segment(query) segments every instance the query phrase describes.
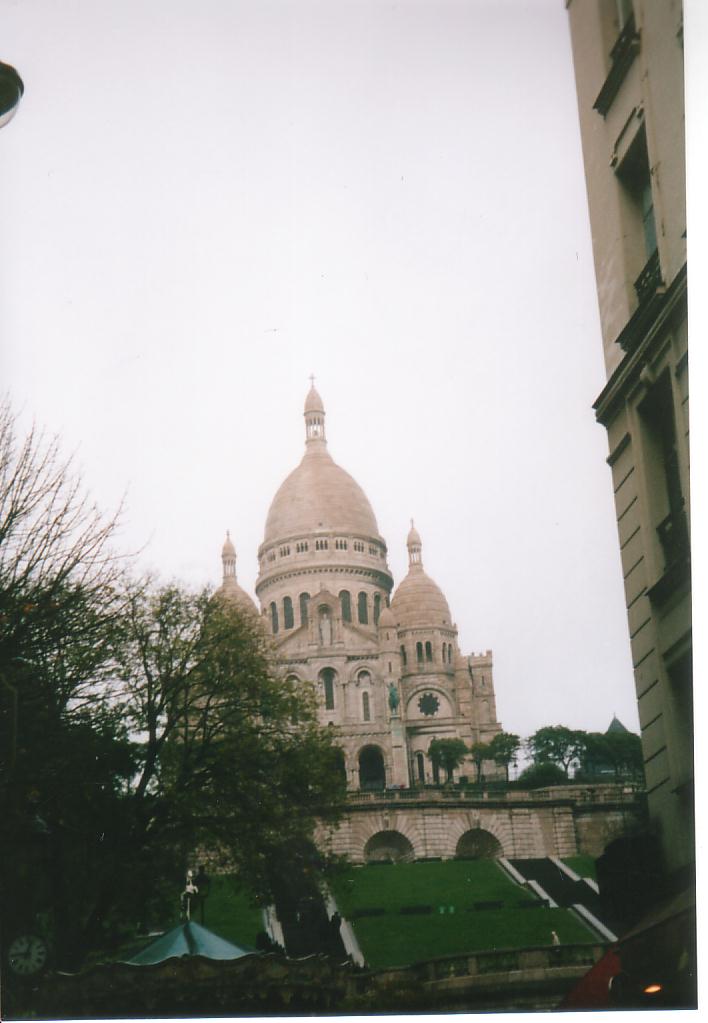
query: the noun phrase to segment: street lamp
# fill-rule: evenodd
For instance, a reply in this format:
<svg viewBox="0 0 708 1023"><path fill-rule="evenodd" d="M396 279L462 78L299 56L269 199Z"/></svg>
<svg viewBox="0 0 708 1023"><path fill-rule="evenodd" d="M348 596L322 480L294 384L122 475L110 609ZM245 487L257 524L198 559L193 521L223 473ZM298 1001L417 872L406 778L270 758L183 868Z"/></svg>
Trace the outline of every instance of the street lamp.
<svg viewBox="0 0 708 1023"><path fill-rule="evenodd" d="M24 85L17 71L11 66L0 62L0 129L11 120L16 111L24 91Z"/></svg>

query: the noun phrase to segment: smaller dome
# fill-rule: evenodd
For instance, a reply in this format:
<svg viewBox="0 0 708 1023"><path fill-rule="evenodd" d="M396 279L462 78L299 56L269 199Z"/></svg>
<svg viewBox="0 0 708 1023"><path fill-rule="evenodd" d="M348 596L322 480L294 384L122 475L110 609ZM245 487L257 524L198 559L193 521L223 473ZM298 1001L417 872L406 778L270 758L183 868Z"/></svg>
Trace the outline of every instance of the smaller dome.
<svg viewBox="0 0 708 1023"><path fill-rule="evenodd" d="M259 613L254 601L243 588L239 585L234 577L226 577L223 581L222 585L216 592L216 596L233 603L240 609L257 617Z"/></svg>
<svg viewBox="0 0 708 1023"><path fill-rule="evenodd" d="M437 584L425 573L422 563L422 541L411 519L411 527L407 540L409 555L409 571L395 592L391 604L395 620L400 628L452 626L450 611L446 599Z"/></svg>
<svg viewBox="0 0 708 1023"><path fill-rule="evenodd" d="M307 395L304 408L304 413L315 412L324 412L324 405L321 397L320 396L313 383Z"/></svg>
<svg viewBox="0 0 708 1023"><path fill-rule="evenodd" d="M222 557L235 557L236 553L235 548L230 538L230 533L228 530L226 534L226 539L223 546L222 551Z"/></svg>
<svg viewBox="0 0 708 1023"><path fill-rule="evenodd" d="M390 607L384 607L379 616L379 628L386 627L395 628L396 624L395 618Z"/></svg>
<svg viewBox="0 0 708 1023"><path fill-rule="evenodd" d="M395 592L391 605L394 619L399 627L407 628L416 627L438 627L443 626L449 628L452 624L450 610L446 599L439 587L420 567L414 567L403 580Z"/></svg>

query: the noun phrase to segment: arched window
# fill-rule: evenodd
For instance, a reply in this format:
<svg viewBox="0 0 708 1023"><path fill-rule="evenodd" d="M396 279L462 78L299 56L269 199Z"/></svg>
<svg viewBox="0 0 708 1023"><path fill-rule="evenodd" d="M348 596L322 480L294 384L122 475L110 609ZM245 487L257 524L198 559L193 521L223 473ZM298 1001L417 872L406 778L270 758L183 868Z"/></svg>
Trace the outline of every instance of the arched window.
<svg viewBox="0 0 708 1023"><path fill-rule="evenodd" d="M405 667L407 664L407 656L405 646L401 644L400 649L400 654L403 666Z"/></svg>
<svg viewBox="0 0 708 1023"><path fill-rule="evenodd" d="M424 754L421 752L416 752L416 762L417 768L418 780L421 784L425 784L425 773Z"/></svg>
<svg viewBox="0 0 708 1023"><path fill-rule="evenodd" d="M386 782L384 760L381 750L375 746L366 746L360 751L358 759L359 763L359 782L361 790L383 789Z"/></svg>
<svg viewBox="0 0 708 1023"><path fill-rule="evenodd" d="M442 646L442 659L444 665L447 661L447 647L445 643L443 643Z"/></svg>
<svg viewBox="0 0 708 1023"><path fill-rule="evenodd" d="M362 702L363 720L366 722L370 721L370 700L369 693L365 691L362 695Z"/></svg>
<svg viewBox="0 0 708 1023"><path fill-rule="evenodd" d="M300 593L299 599L300 617L301 625L306 625L308 622L308 610L310 597L309 593Z"/></svg>
<svg viewBox="0 0 708 1023"><path fill-rule="evenodd" d="M425 641L425 655L426 661L431 662L433 658L432 651L432 645L430 641Z"/></svg>
<svg viewBox="0 0 708 1023"><path fill-rule="evenodd" d="M283 602L283 614L284 626L285 630L294 628L294 617L292 600L289 596L285 596Z"/></svg>
<svg viewBox="0 0 708 1023"><path fill-rule="evenodd" d="M379 592L374 595L373 614L374 624L378 625L381 607L381 596Z"/></svg>
<svg viewBox="0 0 708 1023"><path fill-rule="evenodd" d="M358 596L358 621L362 624L368 624L368 604L366 592L361 591Z"/></svg>
<svg viewBox="0 0 708 1023"><path fill-rule="evenodd" d="M448 644L448 663L452 665L452 661L453 649L452 644Z"/></svg>
<svg viewBox="0 0 708 1023"><path fill-rule="evenodd" d="M423 646L422 642L416 642L416 654L417 662L423 664Z"/></svg>
<svg viewBox="0 0 708 1023"><path fill-rule="evenodd" d="M333 668L324 668L320 673L320 679L323 685L324 693L325 710L333 710L335 705L334 700L334 683L336 674Z"/></svg>
<svg viewBox="0 0 708 1023"><path fill-rule="evenodd" d="M279 628L278 615L278 611L276 603L272 602L270 605L271 618L271 622L272 630L273 634L277 634Z"/></svg>
<svg viewBox="0 0 708 1023"><path fill-rule="evenodd" d="M351 603L351 597L349 591L343 589L339 594L342 618L343 621L348 622L352 622Z"/></svg>

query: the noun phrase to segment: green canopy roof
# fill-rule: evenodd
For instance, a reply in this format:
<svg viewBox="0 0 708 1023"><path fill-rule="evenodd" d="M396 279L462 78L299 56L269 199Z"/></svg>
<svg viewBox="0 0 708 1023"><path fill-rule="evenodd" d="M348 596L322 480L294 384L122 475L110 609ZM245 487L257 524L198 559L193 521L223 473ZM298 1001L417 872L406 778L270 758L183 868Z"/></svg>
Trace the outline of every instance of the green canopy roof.
<svg viewBox="0 0 708 1023"><path fill-rule="evenodd" d="M192 921L188 921L177 926L159 937L140 952L125 962L130 965L153 965L174 957L191 956L201 956L218 960L232 960L245 956L259 953L251 948L237 946L219 937L204 927Z"/></svg>

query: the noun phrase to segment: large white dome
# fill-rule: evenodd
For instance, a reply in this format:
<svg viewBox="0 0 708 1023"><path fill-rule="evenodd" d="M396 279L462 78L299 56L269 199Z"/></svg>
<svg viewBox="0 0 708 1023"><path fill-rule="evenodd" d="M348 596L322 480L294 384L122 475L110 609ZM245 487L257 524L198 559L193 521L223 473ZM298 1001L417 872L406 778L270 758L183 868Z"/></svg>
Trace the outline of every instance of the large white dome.
<svg viewBox="0 0 708 1023"><path fill-rule="evenodd" d="M323 445L309 447L299 466L285 479L272 501L266 522L264 540L265 544L299 535L306 535L322 530L327 530L369 537L378 537L378 526L371 506L362 489L348 473L335 463Z"/></svg>
<svg viewBox="0 0 708 1023"><path fill-rule="evenodd" d="M335 532L379 539L377 522L370 504L362 489L348 473L334 462L328 452L325 433L325 412L323 402L313 384L305 400L304 413L306 428L306 452L298 467L287 477L278 490L271 504L265 525L264 545L322 531Z"/></svg>

